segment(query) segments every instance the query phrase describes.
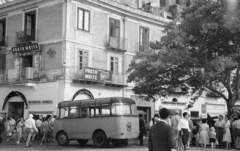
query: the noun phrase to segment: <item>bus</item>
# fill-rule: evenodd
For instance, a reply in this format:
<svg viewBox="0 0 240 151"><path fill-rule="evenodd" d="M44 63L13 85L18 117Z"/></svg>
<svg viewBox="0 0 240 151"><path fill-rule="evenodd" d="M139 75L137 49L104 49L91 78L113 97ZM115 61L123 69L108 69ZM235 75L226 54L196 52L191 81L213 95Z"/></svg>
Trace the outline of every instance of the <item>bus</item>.
<svg viewBox="0 0 240 151"><path fill-rule="evenodd" d="M81 145L85 145L89 139L92 139L95 146L98 147L104 147L109 146L110 142L114 145L127 145L129 139L133 139L138 137L139 133L139 120L138 113L135 101L131 99L123 97L110 97L108 98L103 98L82 100L66 101L60 102L58 105L57 117L54 123L54 131L53 133L59 145L62 146L68 145L71 140L76 140Z"/></svg>

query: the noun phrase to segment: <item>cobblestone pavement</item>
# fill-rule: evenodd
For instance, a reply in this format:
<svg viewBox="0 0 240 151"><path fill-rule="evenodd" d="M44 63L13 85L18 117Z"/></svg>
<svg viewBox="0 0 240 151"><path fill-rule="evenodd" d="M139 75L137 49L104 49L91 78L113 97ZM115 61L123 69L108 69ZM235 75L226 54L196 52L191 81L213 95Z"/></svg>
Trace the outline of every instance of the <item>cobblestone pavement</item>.
<svg viewBox="0 0 240 151"><path fill-rule="evenodd" d="M15 141L12 141L14 140L6 142L5 140L4 142L0 144L0 151L16 151L41 150L59 150L66 151L64 150L70 151L74 150L87 151L95 151L100 150L105 151L148 151L147 144L147 140L145 140L145 145L141 146L136 145L134 142L135 141L129 141L129 145L127 146L118 147L112 146L112 145L106 148L98 148L94 147L93 142L91 141L88 142L86 146L83 147L79 145L76 141L71 141L69 145L67 146L60 146L56 143L58 142L53 142L48 145L39 146L40 142L38 141L36 141L32 143L32 147L26 148L24 144L18 145L15 144ZM189 147L191 148L187 151L202 151L201 148L197 147ZM226 151L226 149L216 149L216 151ZM210 147L209 147L204 151L211 151ZM231 149L231 151L236 151L236 149ZM172 150L175 151L177 150Z"/></svg>

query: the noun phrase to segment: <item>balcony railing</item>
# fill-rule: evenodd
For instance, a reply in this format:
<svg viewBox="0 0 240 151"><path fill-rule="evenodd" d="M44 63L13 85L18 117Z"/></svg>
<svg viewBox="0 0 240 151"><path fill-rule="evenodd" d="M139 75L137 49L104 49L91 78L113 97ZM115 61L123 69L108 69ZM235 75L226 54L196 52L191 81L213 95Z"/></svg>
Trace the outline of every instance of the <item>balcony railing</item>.
<svg viewBox="0 0 240 151"><path fill-rule="evenodd" d="M136 45L137 48L140 53L142 53L146 52L150 49L150 45L149 44L145 44L138 42Z"/></svg>
<svg viewBox="0 0 240 151"><path fill-rule="evenodd" d="M110 81L105 81L105 82L103 81L89 80L85 78L84 72L83 70L79 70L76 68L69 68L69 75L71 80L72 78L74 82L78 82L90 84L103 84L113 86L123 86L127 85L126 80L127 76L120 73L118 74L120 75L112 75L112 80ZM124 79L125 77L125 81Z"/></svg>
<svg viewBox="0 0 240 151"><path fill-rule="evenodd" d="M16 44L19 45L27 43L33 41L37 41L37 31L39 30L34 29L30 29L28 30L27 30L16 32Z"/></svg>
<svg viewBox="0 0 240 151"><path fill-rule="evenodd" d="M1 51L1 47L7 47L7 37L3 35L0 35L0 49Z"/></svg>
<svg viewBox="0 0 240 151"><path fill-rule="evenodd" d="M108 35L106 37L106 43L107 47L118 50L119 51L127 51L127 40L126 38L118 37L112 37Z"/></svg>
<svg viewBox="0 0 240 151"><path fill-rule="evenodd" d="M40 77L41 73L41 70L38 68L29 67L25 67L25 68L14 69L10 69L6 71L2 72L0 72L0 84L5 84L18 82L35 81L39 81L41 76Z"/></svg>

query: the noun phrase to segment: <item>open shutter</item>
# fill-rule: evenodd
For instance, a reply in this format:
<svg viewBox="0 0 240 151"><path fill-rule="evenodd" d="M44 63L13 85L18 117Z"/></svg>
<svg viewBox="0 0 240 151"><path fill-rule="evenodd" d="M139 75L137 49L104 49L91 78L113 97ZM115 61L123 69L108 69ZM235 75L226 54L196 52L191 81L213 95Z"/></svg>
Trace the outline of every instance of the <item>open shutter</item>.
<svg viewBox="0 0 240 151"><path fill-rule="evenodd" d="M88 61L89 57L88 56L88 52L84 51L83 54L83 65L84 67L88 67Z"/></svg>
<svg viewBox="0 0 240 151"><path fill-rule="evenodd" d="M3 73L4 73L6 64L6 55L4 54L0 54L0 74Z"/></svg>

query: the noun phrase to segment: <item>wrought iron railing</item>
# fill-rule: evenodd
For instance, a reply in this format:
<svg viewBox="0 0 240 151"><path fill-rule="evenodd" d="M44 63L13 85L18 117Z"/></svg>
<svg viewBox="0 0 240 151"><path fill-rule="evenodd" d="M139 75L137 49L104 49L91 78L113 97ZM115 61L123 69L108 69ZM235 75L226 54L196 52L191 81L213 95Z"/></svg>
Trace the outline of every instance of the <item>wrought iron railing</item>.
<svg viewBox="0 0 240 151"><path fill-rule="evenodd" d="M108 35L106 35L106 43L107 47L108 47L118 50L123 51L127 51L127 38L117 37L112 37Z"/></svg>
<svg viewBox="0 0 240 151"><path fill-rule="evenodd" d="M37 33L38 30L34 29L30 29L28 30L27 30L16 32L16 43L17 45L26 43L34 41L37 41L37 35L38 31Z"/></svg>

